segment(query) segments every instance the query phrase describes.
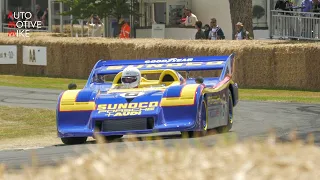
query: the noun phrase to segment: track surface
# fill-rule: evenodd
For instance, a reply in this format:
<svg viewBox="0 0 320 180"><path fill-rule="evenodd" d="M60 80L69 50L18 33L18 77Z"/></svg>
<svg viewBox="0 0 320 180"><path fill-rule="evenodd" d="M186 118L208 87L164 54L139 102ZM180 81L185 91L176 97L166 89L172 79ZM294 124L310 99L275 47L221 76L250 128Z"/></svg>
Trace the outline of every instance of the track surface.
<svg viewBox="0 0 320 180"><path fill-rule="evenodd" d="M235 110L235 114L234 125L231 133L235 133L240 141L252 137L260 137L265 138L271 128L275 129L278 137L282 140L288 140L288 134L291 130L296 129L299 137L305 139L308 133L313 133L315 137L315 143L320 146L320 105L308 104L277 103L259 102L252 102L240 101ZM97 146L93 140L84 145L66 146L59 144L48 147L41 148L34 150L22 150L0 151L0 164L5 163L9 169L20 169L22 164L31 164L31 154L33 151L37 155L38 165L54 165L64 158L77 156L83 153L91 152L89 151ZM31 89L22 88L4 87L0 87L0 105L17 106L33 108L42 108L55 109L57 97L61 91L53 90ZM187 142L192 145L200 141L208 146L214 145L217 137L222 135L210 135L205 137L188 139L181 139L180 133L166 134L160 134L166 146L170 147L177 143ZM128 145L120 140L115 142L105 143L109 148L113 147L121 149ZM143 140L128 143L134 146L139 145L148 145L152 144L156 145L156 141L141 141ZM159 135L154 134L149 136Z"/></svg>

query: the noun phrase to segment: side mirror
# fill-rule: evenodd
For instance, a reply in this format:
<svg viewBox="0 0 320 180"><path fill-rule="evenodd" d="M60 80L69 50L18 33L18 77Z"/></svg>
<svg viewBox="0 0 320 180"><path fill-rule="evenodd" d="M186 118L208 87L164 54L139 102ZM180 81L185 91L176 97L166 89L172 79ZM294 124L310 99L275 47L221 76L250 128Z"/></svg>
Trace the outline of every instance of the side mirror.
<svg viewBox="0 0 320 180"><path fill-rule="evenodd" d="M77 85L74 83L70 83L68 86L69 91L70 90L75 89L77 89Z"/></svg>

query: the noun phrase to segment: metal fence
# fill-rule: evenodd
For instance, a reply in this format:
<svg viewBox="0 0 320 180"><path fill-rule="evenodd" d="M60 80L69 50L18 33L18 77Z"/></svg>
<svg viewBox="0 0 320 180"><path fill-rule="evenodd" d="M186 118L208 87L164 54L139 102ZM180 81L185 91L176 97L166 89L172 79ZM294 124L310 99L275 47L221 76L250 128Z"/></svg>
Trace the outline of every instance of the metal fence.
<svg viewBox="0 0 320 180"><path fill-rule="evenodd" d="M297 12L293 11L287 11L271 10L271 27L270 29L272 38L287 39L295 39L316 40L320 40L319 38L320 22L320 13Z"/></svg>

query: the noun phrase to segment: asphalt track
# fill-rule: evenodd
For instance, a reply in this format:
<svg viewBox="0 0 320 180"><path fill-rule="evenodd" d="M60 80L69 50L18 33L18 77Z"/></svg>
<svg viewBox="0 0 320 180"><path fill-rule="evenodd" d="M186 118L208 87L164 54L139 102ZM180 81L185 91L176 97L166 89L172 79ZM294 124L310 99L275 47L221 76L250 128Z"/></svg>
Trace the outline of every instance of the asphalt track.
<svg viewBox="0 0 320 180"><path fill-rule="evenodd" d="M264 138L268 136L268 133L271 128L275 129L279 139L285 141L289 140L288 134L294 129L296 130L299 138L305 139L309 133L313 133L315 137L315 144L320 145L320 105L310 104L286 103L254 102L246 101L240 101L235 110L234 126L231 133L235 133L240 141L253 137L257 137ZM39 166L48 165L55 165L60 162L64 157L75 157L81 154L89 152L97 146L93 140L84 145L66 146L59 144L53 146L30 150L12 150L0 151L0 164L4 162L9 170L20 169L22 165L31 164L31 154L34 153L37 157ZM57 97L61 91L57 90L29 89L24 88L0 87L0 105L13 106L17 106L33 108L42 108L55 109ZM164 140L160 140L168 147L172 147L177 143L181 143L185 142L193 145L201 142L208 146L213 146L216 142L216 138L222 135L209 135L204 137L187 139L181 139L180 133L174 133L170 134L153 134L161 136ZM115 148L122 149L129 145L133 146L140 145L152 145L156 146L156 140L143 140L127 143L120 141L111 142L104 144L109 148Z"/></svg>

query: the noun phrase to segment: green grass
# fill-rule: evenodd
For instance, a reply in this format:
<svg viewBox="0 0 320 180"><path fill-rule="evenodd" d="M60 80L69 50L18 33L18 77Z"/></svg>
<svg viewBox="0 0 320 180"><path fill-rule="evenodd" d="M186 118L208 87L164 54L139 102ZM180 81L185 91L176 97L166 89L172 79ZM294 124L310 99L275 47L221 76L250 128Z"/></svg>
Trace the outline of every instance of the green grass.
<svg viewBox="0 0 320 180"><path fill-rule="evenodd" d="M79 79L72 79L58 78L38 77L19 76L7 75L0 75L0 85L3 86L23 87L26 88L39 88L56 89L60 90L67 89L69 83L76 83L78 87L79 88L83 88L87 80Z"/></svg>
<svg viewBox="0 0 320 180"><path fill-rule="evenodd" d="M261 89L240 89L239 92L240 100L264 101L266 101L288 102L309 103L320 103L320 92L307 91L293 90L281 90Z"/></svg>
<svg viewBox="0 0 320 180"><path fill-rule="evenodd" d="M0 139L7 139L25 137L31 137L41 135L51 135L56 133L55 111L53 110L38 109L26 108L16 107L0 106Z"/></svg>
<svg viewBox="0 0 320 180"><path fill-rule="evenodd" d="M305 91L297 90L289 90L259 89L240 89L239 92L240 100L261 101L269 101L288 102L311 103L320 103L320 92ZM87 80L81 79L70 79L58 78L36 77L4 75L0 75L0 85L5 86L23 87L30 88L43 88L64 90L67 89L69 83L76 83L79 88L83 88Z"/></svg>

